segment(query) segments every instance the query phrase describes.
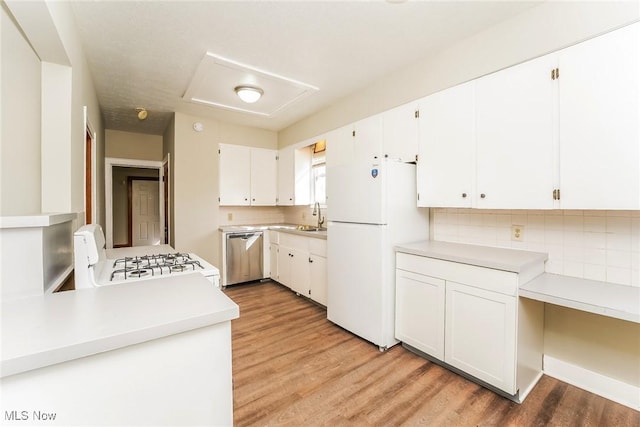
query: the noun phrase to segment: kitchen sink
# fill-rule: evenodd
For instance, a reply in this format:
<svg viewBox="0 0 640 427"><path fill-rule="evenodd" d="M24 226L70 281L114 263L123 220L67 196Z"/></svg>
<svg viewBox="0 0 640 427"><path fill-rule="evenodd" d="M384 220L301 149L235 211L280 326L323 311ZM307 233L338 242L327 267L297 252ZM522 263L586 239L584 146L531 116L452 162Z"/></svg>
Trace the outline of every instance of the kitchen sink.
<svg viewBox="0 0 640 427"><path fill-rule="evenodd" d="M298 225L295 230L302 231L314 232L317 231L326 231L326 228L309 225Z"/></svg>

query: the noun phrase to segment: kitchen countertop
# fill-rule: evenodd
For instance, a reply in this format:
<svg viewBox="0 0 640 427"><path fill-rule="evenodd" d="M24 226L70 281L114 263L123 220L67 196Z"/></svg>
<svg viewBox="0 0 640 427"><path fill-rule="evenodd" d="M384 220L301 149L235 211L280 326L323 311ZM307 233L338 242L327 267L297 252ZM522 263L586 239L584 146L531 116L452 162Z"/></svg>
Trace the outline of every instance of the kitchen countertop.
<svg viewBox="0 0 640 427"><path fill-rule="evenodd" d="M315 238L327 240L327 230L313 231L303 231L297 229L298 225L294 224L278 223L280 224L268 224L246 225L238 225L220 226L218 229L224 233L237 232L241 232L260 231L271 230Z"/></svg>
<svg viewBox="0 0 640 427"><path fill-rule="evenodd" d="M544 273L520 288L520 295L528 298L574 309L637 323L640 323L640 288L635 286L623 285L546 273Z"/></svg>
<svg viewBox="0 0 640 427"><path fill-rule="evenodd" d="M548 257L547 253L542 253L501 248L456 243L435 241L429 240L399 245L395 248L397 252L433 258L460 263L506 271L520 273L528 267L534 264L546 261Z"/></svg>
<svg viewBox="0 0 640 427"><path fill-rule="evenodd" d="M148 341L231 320L239 317L239 308L232 300L199 273L141 281L134 284L120 284L7 301L2 302L2 349L0 375L4 377L67 361Z"/></svg>
<svg viewBox="0 0 640 427"><path fill-rule="evenodd" d="M40 214L15 216L0 216L0 229L11 228L44 227L46 227L74 220L76 218L76 214L72 213L44 213Z"/></svg>

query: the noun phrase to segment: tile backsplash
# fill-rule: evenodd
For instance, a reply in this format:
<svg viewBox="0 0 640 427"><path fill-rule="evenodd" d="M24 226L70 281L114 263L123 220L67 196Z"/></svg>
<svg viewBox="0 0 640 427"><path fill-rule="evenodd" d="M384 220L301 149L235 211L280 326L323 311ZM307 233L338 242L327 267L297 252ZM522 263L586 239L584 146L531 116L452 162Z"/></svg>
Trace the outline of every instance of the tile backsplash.
<svg viewBox="0 0 640 427"><path fill-rule="evenodd" d="M627 285L640 286L640 211L583 211L555 210L549 211L527 210L487 210L436 208L431 211L432 235L434 240L511 248L548 253L549 258L546 264L546 272ZM512 241L512 226L522 226L522 241Z"/></svg>
<svg viewBox="0 0 640 427"><path fill-rule="evenodd" d="M277 207L241 206L224 206L219 209L219 226L233 225L266 224L272 224L285 222L284 218L285 216L281 208Z"/></svg>

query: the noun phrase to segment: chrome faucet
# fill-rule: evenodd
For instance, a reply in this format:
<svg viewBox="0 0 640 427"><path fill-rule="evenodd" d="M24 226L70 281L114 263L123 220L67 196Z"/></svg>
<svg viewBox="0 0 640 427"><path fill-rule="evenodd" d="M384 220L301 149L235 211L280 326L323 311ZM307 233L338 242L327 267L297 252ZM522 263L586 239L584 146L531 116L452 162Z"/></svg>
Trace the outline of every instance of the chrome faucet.
<svg viewBox="0 0 640 427"><path fill-rule="evenodd" d="M313 216L318 216L317 227L319 230L324 223L325 219L321 214L321 210L319 202L314 203L314 209L312 213Z"/></svg>

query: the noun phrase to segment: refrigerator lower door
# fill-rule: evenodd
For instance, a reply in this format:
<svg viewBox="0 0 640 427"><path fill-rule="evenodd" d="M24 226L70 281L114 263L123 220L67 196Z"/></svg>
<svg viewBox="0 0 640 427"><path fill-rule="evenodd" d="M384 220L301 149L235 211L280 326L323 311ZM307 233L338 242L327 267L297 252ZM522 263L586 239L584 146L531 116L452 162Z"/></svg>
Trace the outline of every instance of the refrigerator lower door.
<svg viewBox="0 0 640 427"><path fill-rule="evenodd" d="M330 222L328 226L328 291L327 316L330 321L384 349L390 347L398 342L394 336L395 300L395 283L392 272L393 250L389 248L387 226Z"/></svg>

